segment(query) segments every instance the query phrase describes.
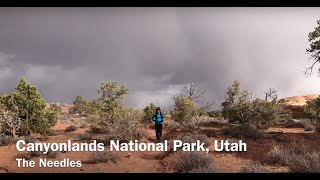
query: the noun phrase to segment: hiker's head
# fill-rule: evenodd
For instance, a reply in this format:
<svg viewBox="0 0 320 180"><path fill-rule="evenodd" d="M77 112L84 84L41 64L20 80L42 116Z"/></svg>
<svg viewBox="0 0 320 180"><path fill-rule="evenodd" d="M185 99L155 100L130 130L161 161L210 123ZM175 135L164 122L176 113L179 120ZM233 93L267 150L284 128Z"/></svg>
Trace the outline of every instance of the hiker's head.
<svg viewBox="0 0 320 180"><path fill-rule="evenodd" d="M157 107L156 109L156 113L160 113L161 111L160 107Z"/></svg>

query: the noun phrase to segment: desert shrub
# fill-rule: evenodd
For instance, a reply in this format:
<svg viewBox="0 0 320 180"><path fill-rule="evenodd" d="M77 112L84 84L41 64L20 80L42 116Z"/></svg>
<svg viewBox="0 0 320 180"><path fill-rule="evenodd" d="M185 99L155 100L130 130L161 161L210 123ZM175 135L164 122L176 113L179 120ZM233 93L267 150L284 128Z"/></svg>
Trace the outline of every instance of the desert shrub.
<svg viewBox="0 0 320 180"><path fill-rule="evenodd" d="M0 146L6 146L12 144L16 143L15 142L15 140L12 136L4 135L2 136L0 136Z"/></svg>
<svg viewBox="0 0 320 180"><path fill-rule="evenodd" d="M21 135L25 135L30 132L39 133L42 135L47 135L50 128L57 122L58 116L58 112L51 107L46 107L46 104L44 100L41 96L37 88L31 84L26 82L25 78L21 78L18 86L12 94L6 95L1 95L0 100L1 102L7 110L16 112L21 122L18 134Z"/></svg>
<svg viewBox="0 0 320 180"><path fill-rule="evenodd" d="M91 101L89 101L85 100L82 96L76 96L75 100L72 103L73 105L70 111L73 114L79 114L83 116L84 115L90 115L94 114L98 112L100 108L100 106L99 102L95 100Z"/></svg>
<svg viewBox="0 0 320 180"><path fill-rule="evenodd" d="M182 125L180 123L174 122L170 124L169 123L168 129L170 132L175 131L179 129L182 129Z"/></svg>
<svg viewBox="0 0 320 180"><path fill-rule="evenodd" d="M290 172L303 173L319 173L320 171L320 152L318 151L310 151L308 152L306 148L300 144L301 145L294 143L286 147L280 146L274 146L272 150L267 154L268 159L270 162L288 166L290 171Z"/></svg>
<svg viewBox="0 0 320 180"><path fill-rule="evenodd" d="M318 151L310 150L308 151L306 147L301 145L301 143L300 143L295 142L291 143L287 146L274 145L271 151L269 151L267 155L267 159L270 161L268 162L284 165L289 167L289 171L291 172L300 173L319 173L320 171L320 152Z"/></svg>
<svg viewBox="0 0 320 180"><path fill-rule="evenodd" d="M214 118L223 118L223 116L221 110L213 110L215 111L211 111L207 112L208 116Z"/></svg>
<svg viewBox="0 0 320 180"><path fill-rule="evenodd" d="M193 82L185 86L184 90L182 90L180 94L173 97L174 101L174 109L170 112L171 118L175 121L180 123L184 125L189 123L193 121L194 119L195 118L204 116L208 116L206 112L206 110L211 104L201 102L201 104L198 99L204 95L206 91L200 91L196 83L194 82Z"/></svg>
<svg viewBox="0 0 320 180"><path fill-rule="evenodd" d="M171 114L172 119L177 122L182 123L187 123L191 121L196 115L196 106L192 99L186 97L180 96L176 96L175 98L174 96L175 105L174 109Z"/></svg>
<svg viewBox="0 0 320 180"><path fill-rule="evenodd" d="M286 146L274 145L273 146L271 150L267 153L267 159L270 163L274 163L282 165L289 165L292 160L292 157L298 155L302 155L306 153L307 151L306 147L305 146L301 146L301 143L293 142L290 143L290 144Z"/></svg>
<svg viewBox="0 0 320 180"><path fill-rule="evenodd" d="M289 163L287 164L289 168L290 172L299 173L320 173L320 152L312 151L314 152L309 152L301 154L293 154L293 155L290 159Z"/></svg>
<svg viewBox="0 0 320 180"><path fill-rule="evenodd" d="M49 103L49 108L51 108L53 110L57 111L59 114L62 110L62 108L60 104L56 103L51 103L50 105Z"/></svg>
<svg viewBox="0 0 320 180"><path fill-rule="evenodd" d="M102 143L106 145L109 144L110 140L110 136L105 134L100 134L94 137L94 138L97 142L98 143Z"/></svg>
<svg viewBox="0 0 320 180"><path fill-rule="evenodd" d="M213 171L210 173L216 172L215 169L214 167L213 169L213 160L211 156L209 154L201 152L184 152L180 154L179 158L172 164L174 172L181 173L202 172L208 172L208 170Z"/></svg>
<svg viewBox="0 0 320 180"><path fill-rule="evenodd" d="M314 121L316 121L320 122L320 95L318 98L311 101L307 101L307 105L304 106L304 117L305 117Z"/></svg>
<svg viewBox="0 0 320 180"><path fill-rule="evenodd" d="M156 110L156 108L154 104L152 103L150 103L150 105L145 107L143 110L144 111L144 115L143 122L146 123L152 123L151 119Z"/></svg>
<svg viewBox="0 0 320 180"><path fill-rule="evenodd" d="M223 108L222 109L222 116L226 119L231 123L237 123L242 125L245 124L250 124L255 126L260 129L265 129L275 124L279 121L285 119L291 119L290 111L285 110L281 107L281 103L274 98L270 101L259 99L260 98L254 99L252 98L249 92L240 88L240 81L235 81L228 89L226 93L225 100L222 104Z"/></svg>
<svg viewBox="0 0 320 180"><path fill-rule="evenodd" d="M208 137L216 137L216 133L215 130L211 129L205 129L200 132L204 134Z"/></svg>
<svg viewBox="0 0 320 180"><path fill-rule="evenodd" d="M21 119L17 111L18 111L18 108L15 104L15 106L12 110L8 110L5 106L1 101L1 97L2 98L5 96L0 96L0 133L16 138L18 137L17 134L21 127ZM11 100L13 100L12 97Z"/></svg>
<svg viewBox="0 0 320 180"><path fill-rule="evenodd" d="M40 152L38 151L29 151L28 154L29 159L30 158L35 157L39 157L40 156Z"/></svg>
<svg viewBox="0 0 320 180"><path fill-rule="evenodd" d="M120 158L120 157L111 152L107 151L103 152L97 152L93 153L91 157L90 158L90 162L95 164L98 163L109 163L107 162L117 163Z"/></svg>
<svg viewBox="0 0 320 180"><path fill-rule="evenodd" d="M193 121L183 124L176 122L174 122L168 125L168 128L170 132L179 130L188 131L194 131L199 129L199 124L196 122Z"/></svg>
<svg viewBox="0 0 320 180"><path fill-rule="evenodd" d="M34 136L30 135L24 137L24 141L27 143L35 143L36 139Z"/></svg>
<svg viewBox="0 0 320 180"><path fill-rule="evenodd" d="M81 140L91 140L93 138L91 134L86 132L86 133L78 135L78 139Z"/></svg>
<svg viewBox="0 0 320 180"><path fill-rule="evenodd" d="M81 96L76 96L75 100L72 103L73 105L71 109L70 108L71 113L75 114L77 113L81 114L79 113L85 112L86 109L85 108L88 102Z"/></svg>
<svg viewBox="0 0 320 180"><path fill-rule="evenodd" d="M77 130L79 128L77 126L71 125L67 127L65 131L68 132L72 132Z"/></svg>
<svg viewBox="0 0 320 180"><path fill-rule="evenodd" d="M86 123L81 122L83 123L80 124L80 128L86 128L90 126Z"/></svg>
<svg viewBox="0 0 320 180"><path fill-rule="evenodd" d="M241 173L271 173L271 171L267 168L262 165L258 162L255 162L255 163L250 164L243 167L241 167L240 172Z"/></svg>
<svg viewBox="0 0 320 180"><path fill-rule="evenodd" d="M58 135L58 132L52 129L51 128L48 132L48 136L54 136Z"/></svg>
<svg viewBox="0 0 320 180"><path fill-rule="evenodd" d="M49 150L46 154L45 153L46 157L51 158L56 158L58 156L59 152L60 151L53 151L49 149Z"/></svg>
<svg viewBox="0 0 320 180"><path fill-rule="evenodd" d="M257 139L263 137L263 134L258 129L251 125L247 124L243 125L237 126L227 127L223 129L222 128L222 132L226 135L230 135L232 137L241 139L244 138L252 138Z"/></svg>
<svg viewBox="0 0 320 180"><path fill-rule="evenodd" d="M131 140L138 139L144 136L144 130L143 126L141 122L145 114L142 111L133 109L128 109L124 107L123 96L128 93L128 89L124 86L119 86L117 82L111 82L107 83L102 83L98 92L100 95L98 101L100 105L100 109L98 114L94 116L90 116L87 120L91 125L92 132L97 133L103 133L107 136L105 138L114 139L118 139L122 142L127 142Z"/></svg>
<svg viewBox="0 0 320 180"><path fill-rule="evenodd" d="M311 124L305 124L304 126L304 130L307 131L314 131L315 130L315 126Z"/></svg>
<svg viewBox="0 0 320 180"><path fill-rule="evenodd" d="M142 114L140 111L136 110L118 109L120 110L115 110L108 114L103 115L94 121L96 122L92 124L92 129L94 132L103 133L109 138L109 140L113 139L117 139L122 142L129 142L130 140L141 139L145 134L145 130L140 122L141 122Z"/></svg>
<svg viewBox="0 0 320 180"><path fill-rule="evenodd" d="M290 156L291 155L280 146L278 145L274 145L272 149L267 153L267 156L268 162L273 163L284 165L288 164Z"/></svg>
<svg viewBox="0 0 320 180"><path fill-rule="evenodd" d="M284 124L286 128L304 128L305 124L302 122L300 121L290 120L288 121Z"/></svg>

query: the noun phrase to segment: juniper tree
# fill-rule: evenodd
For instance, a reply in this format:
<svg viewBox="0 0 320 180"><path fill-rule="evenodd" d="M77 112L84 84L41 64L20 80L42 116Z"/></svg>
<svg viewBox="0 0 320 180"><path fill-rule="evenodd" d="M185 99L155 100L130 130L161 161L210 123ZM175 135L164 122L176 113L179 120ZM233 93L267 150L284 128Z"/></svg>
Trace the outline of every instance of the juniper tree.
<svg viewBox="0 0 320 180"><path fill-rule="evenodd" d="M73 106L71 110L74 113L81 113L85 111L86 109L87 104L88 102L81 96L76 96L75 100L72 102Z"/></svg>
<svg viewBox="0 0 320 180"><path fill-rule="evenodd" d="M314 121L320 122L320 95L319 97L311 101L307 101L307 105L304 106L304 115L305 117L310 119Z"/></svg>
<svg viewBox="0 0 320 180"><path fill-rule="evenodd" d="M21 127L19 130L19 135L24 135L31 132L38 133L43 135L47 135L49 131L50 127L51 127L57 122L58 116L57 111L52 108L46 108L46 104L39 91L36 87L31 84L26 82L26 80L22 77L20 80L19 84L13 93L8 95L4 95L1 97L1 101L7 110L14 112L16 112L18 116L21 120Z"/></svg>
<svg viewBox="0 0 320 180"><path fill-rule="evenodd" d="M272 96L273 100L269 102L269 101L261 99L252 97L249 92L240 88L240 81L234 81L234 83L228 88L226 93L225 100L222 104L223 108L222 109L222 114L224 118L228 119L230 123L238 123L242 125L249 124L253 125L258 128L266 128L275 123L281 120L288 119L292 119L289 111L283 109L280 102L276 100L277 94L271 89L268 91L272 93L267 93L267 97Z"/></svg>
<svg viewBox="0 0 320 180"><path fill-rule="evenodd" d="M152 122L151 119L152 115L155 113L156 109L155 105L152 103L150 103L150 105L145 107L144 110L144 115L145 113L144 118L144 122L149 123L147 122Z"/></svg>
<svg viewBox="0 0 320 180"><path fill-rule="evenodd" d="M122 85L121 86L116 82L112 81L108 83L102 83L98 91L98 94L101 95L99 99L100 102L104 111L111 111L122 108L124 104L123 103L123 97L128 94L128 88Z"/></svg>
<svg viewBox="0 0 320 180"><path fill-rule="evenodd" d="M310 59L308 59L312 61L312 64L306 69L305 74L310 75L312 74L313 70L315 65L320 63L320 20L318 20L317 23L317 25L312 32L310 32L308 36L308 40L310 44L309 43L309 48L306 49L307 53L309 53L310 57ZM320 75L320 67L318 70L318 75Z"/></svg>
<svg viewBox="0 0 320 180"><path fill-rule="evenodd" d="M183 124L187 124L194 120L196 118L202 115L206 115L205 110L213 104L214 103L200 102L200 101L203 96L206 92L207 91L200 90L195 82L191 82L184 88L180 94L173 97L174 101L174 108L171 112L171 117L174 121L179 122Z"/></svg>

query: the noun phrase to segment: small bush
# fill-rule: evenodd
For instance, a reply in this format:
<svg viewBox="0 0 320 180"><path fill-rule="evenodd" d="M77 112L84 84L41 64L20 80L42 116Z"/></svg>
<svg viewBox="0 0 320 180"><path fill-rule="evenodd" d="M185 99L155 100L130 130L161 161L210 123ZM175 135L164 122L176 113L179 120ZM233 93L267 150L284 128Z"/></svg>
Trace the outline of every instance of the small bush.
<svg viewBox="0 0 320 180"><path fill-rule="evenodd" d="M55 136L59 134L55 131L56 130L51 129L48 131L48 135L51 136Z"/></svg>
<svg viewBox="0 0 320 180"><path fill-rule="evenodd" d="M109 144L111 139L110 138L108 135L101 134L97 136L96 135L94 139L98 142L96 143L102 143L106 145Z"/></svg>
<svg viewBox="0 0 320 180"><path fill-rule="evenodd" d="M90 126L86 123L81 123L80 126L80 128L86 128Z"/></svg>
<svg viewBox="0 0 320 180"><path fill-rule="evenodd" d="M240 172L241 173L271 173L271 171L267 168L262 165L258 162L255 162L255 163L247 165L243 167L241 167Z"/></svg>
<svg viewBox="0 0 320 180"><path fill-rule="evenodd" d="M142 112L138 110L122 109L118 109L113 112L102 114L101 117L93 117L90 119L91 123L92 132L95 133L102 133L108 137L108 139L117 139L121 142L128 142L131 140L138 140L145 136L145 130L144 125L140 123L143 116Z"/></svg>
<svg viewBox="0 0 320 180"><path fill-rule="evenodd" d="M89 133L84 133L86 134L82 134L78 135L78 139L81 140L91 140L92 139L92 135Z"/></svg>
<svg viewBox="0 0 320 180"><path fill-rule="evenodd" d="M173 164L172 163L174 172L183 173L202 172L208 172L208 170L213 171L209 173L217 172L215 170L215 168L213 168L213 161L210 155L202 152L182 152L180 156L177 161L176 160Z"/></svg>
<svg viewBox="0 0 320 180"><path fill-rule="evenodd" d="M156 108L154 104L152 103L150 103L150 105L145 107L143 110L144 111L144 115L142 123L151 124L153 124L151 120L152 117L156 110Z"/></svg>
<svg viewBox="0 0 320 180"><path fill-rule="evenodd" d="M66 132L72 132L77 130L79 128L76 126L72 125L66 128Z"/></svg>
<svg viewBox="0 0 320 180"><path fill-rule="evenodd" d="M6 146L12 144L16 143L15 142L15 139L11 136L3 135L5 136L0 136L0 146Z"/></svg>
<svg viewBox="0 0 320 180"><path fill-rule="evenodd" d="M297 173L320 173L320 152L316 152L314 151L315 152L310 152L302 154L295 154L291 157L289 162L288 165L290 172Z"/></svg>
<svg viewBox="0 0 320 180"><path fill-rule="evenodd" d="M205 129L201 132L204 134L208 137L216 137L216 132L212 129Z"/></svg>
<svg viewBox="0 0 320 180"><path fill-rule="evenodd" d="M252 138L257 139L262 137L263 136L261 132L256 128L250 125L243 125L239 126L229 127L222 129L222 132L226 135L230 135L232 137L241 139L244 138Z"/></svg>
<svg viewBox="0 0 320 180"><path fill-rule="evenodd" d="M111 152L107 151L103 152L96 152L91 156L90 161L90 162L95 164L100 163L109 163L107 162L117 163L117 162L120 158L120 157Z"/></svg>
<svg viewBox="0 0 320 180"><path fill-rule="evenodd" d="M289 120L291 121L288 121L285 123L285 127L288 128L304 128L304 126L305 126L303 122L299 121Z"/></svg>
<svg viewBox="0 0 320 180"><path fill-rule="evenodd" d="M29 135L24 137L24 141L27 143L34 143L36 140L37 139L33 136Z"/></svg>
<svg viewBox="0 0 320 180"><path fill-rule="evenodd" d="M29 155L28 153L29 157L30 158L35 157L39 157L40 156L40 152L38 151L29 151Z"/></svg>
<svg viewBox="0 0 320 180"><path fill-rule="evenodd" d="M177 131L178 129L182 129L182 125L180 123L175 122L171 123L168 127L168 129L171 133L173 131Z"/></svg>
<svg viewBox="0 0 320 180"><path fill-rule="evenodd" d="M314 131L315 130L315 126L311 124L305 124L304 126L304 130L307 131Z"/></svg>
<svg viewBox="0 0 320 180"><path fill-rule="evenodd" d="M301 145L300 143L293 142L288 145L284 147L285 146L275 145L273 146L272 150L267 153L267 158L270 163L273 163L283 165L289 165L292 160L292 157L298 155L302 155L306 153L307 151L306 147Z"/></svg>
<svg viewBox="0 0 320 180"><path fill-rule="evenodd" d="M282 147L278 145L274 145L272 149L273 150L270 150L267 154L267 156L268 162L278 164L284 165L288 164L289 160L289 155Z"/></svg>
<svg viewBox="0 0 320 180"><path fill-rule="evenodd" d="M58 156L59 152L58 151L54 151L50 150L46 153L48 154L44 154L49 158L56 158Z"/></svg>

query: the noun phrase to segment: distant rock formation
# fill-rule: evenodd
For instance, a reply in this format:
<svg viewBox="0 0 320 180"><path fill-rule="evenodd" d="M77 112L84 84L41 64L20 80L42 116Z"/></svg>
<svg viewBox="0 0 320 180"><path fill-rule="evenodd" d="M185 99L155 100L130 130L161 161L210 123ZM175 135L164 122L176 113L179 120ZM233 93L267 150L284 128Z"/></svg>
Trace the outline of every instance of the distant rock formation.
<svg viewBox="0 0 320 180"><path fill-rule="evenodd" d="M280 99L280 103L281 102L284 104L283 107L291 111L294 118L300 118L302 115L303 110L303 106L307 104L307 101L311 101L319 97L320 95L320 94L314 94L312 95L300 96L296 96L288 97Z"/></svg>

